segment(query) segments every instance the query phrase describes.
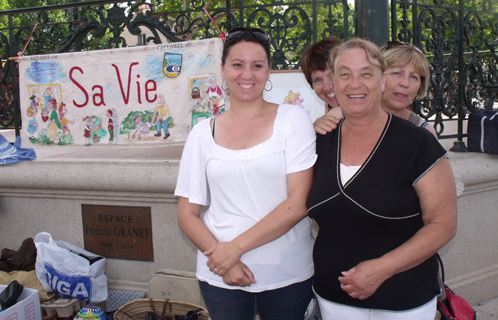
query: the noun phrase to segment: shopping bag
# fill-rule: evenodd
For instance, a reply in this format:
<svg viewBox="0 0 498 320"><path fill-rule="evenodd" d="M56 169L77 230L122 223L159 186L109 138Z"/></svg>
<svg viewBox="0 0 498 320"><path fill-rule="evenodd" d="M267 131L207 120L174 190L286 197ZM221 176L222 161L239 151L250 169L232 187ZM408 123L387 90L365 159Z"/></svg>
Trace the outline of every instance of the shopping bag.
<svg viewBox="0 0 498 320"><path fill-rule="evenodd" d="M107 300L107 278L105 274L105 258L94 254L65 241L56 241L52 239L51 235L45 232L41 232L33 239L37 248L36 273L44 289L50 292L54 292L59 296L63 298L77 298L86 301L97 303Z"/></svg>
<svg viewBox="0 0 498 320"><path fill-rule="evenodd" d="M494 111L482 111L477 113L470 113L468 120L468 128L467 132L468 136L468 147L469 151L489 153L492 154L498 154L498 112Z"/></svg>

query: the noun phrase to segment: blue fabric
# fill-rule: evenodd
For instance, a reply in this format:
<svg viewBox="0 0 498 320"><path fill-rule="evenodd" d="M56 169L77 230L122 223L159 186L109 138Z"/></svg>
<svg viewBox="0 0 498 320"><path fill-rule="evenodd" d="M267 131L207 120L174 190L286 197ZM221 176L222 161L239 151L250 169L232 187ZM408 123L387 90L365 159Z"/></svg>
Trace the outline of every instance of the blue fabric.
<svg viewBox="0 0 498 320"><path fill-rule="evenodd" d="M21 148L21 138L19 135L16 139L14 145L12 145L6 140L4 136L0 134L0 164L8 164L31 160L36 159L36 155L34 149L25 149Z"/></svg>
<svg viewBox="0 0 498 320"><path fill-rule="evenodd" d="M256 308L262 320L302 320L313 295L312 288L312 278L308 280L281 288L255 293L248 292L241 290L233 290L215 287L205 282L201 281L199 283L202 294L212 320L255 320Z"/></svg>

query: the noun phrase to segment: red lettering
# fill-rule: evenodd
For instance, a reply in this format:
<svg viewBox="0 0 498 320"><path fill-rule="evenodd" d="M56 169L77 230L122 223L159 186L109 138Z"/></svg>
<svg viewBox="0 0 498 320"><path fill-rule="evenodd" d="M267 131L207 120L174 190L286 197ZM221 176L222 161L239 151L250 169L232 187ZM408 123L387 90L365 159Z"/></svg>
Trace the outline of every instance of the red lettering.
<svg viewBox="0 0 498 320"><path fill-rule="evenodd" d="M77 70L81 72L81 74L84 74L83 70L81 68L77 67L72 67L69 73L69 77L72 82L82 91L85 96L85 102L81 104L79 104L74 100L73 99L73 103L75 106L80 108L86 106L88 102L89 98L87 91L85 90L83 86L82 86L73 78L72 74L74 70Z"/></svg>
<svg viewBox="0 0 498 320"><path fill-rule="evenodd" d="M100 89L100 93L95 93L93 96L93 102L95 106L99 106L103 105L106 106L104 99L104 96L103 87L99 85L96 85L92 87L92 91L96 89ZM98 102L96 101L96 97L98 97L100 98L100 102Z"/></svg>
<svg viewBox="0 0 498 320"><path fill-rule="evenodd" d="M142 104L141 99L140 85L139 81L136 82L137 86L137 93L138 101L141 105L141 102ZM137 78L140 78L140 75L137 75Z"/></svg>
<svg viewBox="0 0 498 320"><path fill-rule="evenodd" d="M131 77L132 67L139 64L138 62L134 62L132 63L131 63L129 68L128 83L126 95L125 95L121 79L120 74L118 67L114 64L112 64L116 71L118 80L120 87L124 103L127 105L129 101L129 95L130 89Z"/></svg>
<svg viewBox="0 0 498 320"><path fill-rule="evenodd" d="M158 95L154 94L153 99L149 99L149 92L156 91L156 82L153 80L148 80L145 84L145 92L146 100L150 103L156 101ZM149 83L152 83L153 88L149 88Z"/></svg>

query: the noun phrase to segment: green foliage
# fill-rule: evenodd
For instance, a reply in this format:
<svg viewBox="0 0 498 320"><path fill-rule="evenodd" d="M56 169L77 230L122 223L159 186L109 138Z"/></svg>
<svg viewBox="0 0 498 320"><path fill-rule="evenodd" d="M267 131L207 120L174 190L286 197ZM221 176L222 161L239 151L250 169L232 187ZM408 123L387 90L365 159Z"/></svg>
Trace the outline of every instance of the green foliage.
<svg viewBox="0 0 498 320"><path fill-rule="evenodd" d="M156 119L153 118L154 112L149 111L145 110L146 111L130 111L123 121L121 122L120 129L120 134L125 134L135 130L136 125L135 120L134 120L137 116L141 118L142 122L147 123L155 123ZM150 127L150 130L157 130L157 126L155 124Z"/></svg>

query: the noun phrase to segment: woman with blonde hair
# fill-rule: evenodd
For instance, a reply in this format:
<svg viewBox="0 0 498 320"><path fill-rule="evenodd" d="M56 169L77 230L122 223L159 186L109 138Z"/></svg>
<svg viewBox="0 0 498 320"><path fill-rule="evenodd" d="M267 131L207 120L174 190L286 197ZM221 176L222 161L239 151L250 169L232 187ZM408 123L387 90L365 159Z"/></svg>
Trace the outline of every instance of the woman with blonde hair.
<svg viewBox="0 0 498 320"><path fill-rule="evenodd" d="M353 39L335 48L330 57L336 96L345 115L336 130L317 137L317 161L314 167L314 178L307 202L309 216L317 221L319 228L313 253L315 267L314 288L324 320L354 319L359 320L385 319L394 320L433 320L436 312L436 298L439 293L437 251L450 241L456 232L456 188L447 153L431 133L385 111L381 108L382 94L386 84L385 73L387 66L381 51L374 43L360 39Z"/></svg>
<svg viewBox="0 0 498 320"><path fill-rule="evenodd" d="M391 41L382 46L381 52L387 66L385 73L385 88L382 96L381 105L384 110L394 115L411 122L417 126L426 128L437 138L437 133L433 126L421 118L410 109L414 100L421 100L426 97L430 79L430 75L429 64L425 56L420 49L412 45L398 41ZM335 129L340 117L333 113L329 112L324 116L316 120L314 124L315 129L318 133L323 134Z"/></svg>

